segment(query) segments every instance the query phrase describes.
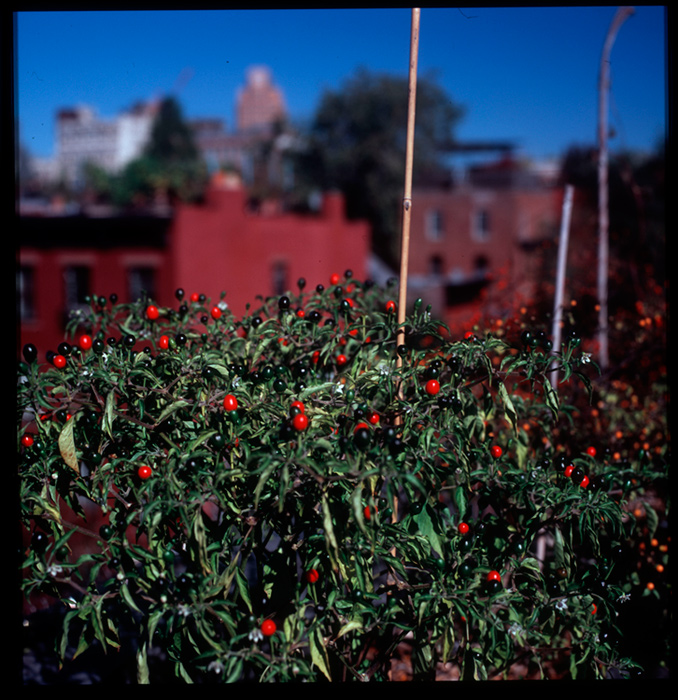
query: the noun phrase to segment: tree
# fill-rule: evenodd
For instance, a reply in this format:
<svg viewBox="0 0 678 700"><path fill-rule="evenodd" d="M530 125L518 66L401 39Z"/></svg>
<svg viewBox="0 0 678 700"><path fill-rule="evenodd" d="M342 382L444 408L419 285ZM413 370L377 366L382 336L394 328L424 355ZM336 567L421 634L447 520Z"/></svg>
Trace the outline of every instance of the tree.
<svg viewBox="0 0 678 700"><path fill-rule="evenodd" d="M143 153L127 165L116 179L114 191L116 202L120 205L126 205L141 199L152 200L159 196L166 196L171 200L176 199L187 201L198 199L202 194L207 181L206 167L196 146L190 129L184 120L178 102L171 96L162 101L152 129L149 141Z"/></svg>
<svg viewBox="0 0 678 700"><path fill-rule="evenodd" d="M150 139L145 150L145 155L157 160L161 163L166 164L181 162L190 162L200 157L190 129L183 118L179 103L172 97L166 97L161 103L152 130Z"/></svg>
<svg viewBox="0 0 678 700"><path fill-rule="evenodd" d="M408 77L377 74L361 69L337 91L328 90L322 97L309 131L309 145L300 162L300 176L316 186L340 189L346 197L347 215L352 218L367 218L372 224L375 250L391 263L396 259L402 191L404 177L408 97ZM463 109L452 102L430 75L419 79L417 90L417 114L413 178L416 185L448 177L442 159L445 146L451 142L454 127L463 114Z"/></svg>

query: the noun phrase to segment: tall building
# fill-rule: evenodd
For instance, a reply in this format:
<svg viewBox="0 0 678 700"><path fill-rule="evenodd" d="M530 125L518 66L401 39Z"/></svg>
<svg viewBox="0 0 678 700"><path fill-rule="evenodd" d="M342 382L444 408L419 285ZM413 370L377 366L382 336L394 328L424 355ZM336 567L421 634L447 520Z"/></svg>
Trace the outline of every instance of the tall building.
<svg viewBox="0 0 678 700"><path fill-rule="evenodd" d="M139 156L149 139L157 106L153 103L141 103L111 120L101 120L92 108L85 106L60 110L57 115L57 171L65 177L68 183L77 187L82 182L83 168L86 163L92 163L110 172L117 172L133 159Z"/></svg>
<svg viewBox="0 0 678 700"><path fill-rule="evenodd" d="M276 121L286 118L286 109L282 92L273 83L269 69L262 66L254 66L248 69L246 86L238 91L237 100L237 128L240 132L271 127Z"/></svg>

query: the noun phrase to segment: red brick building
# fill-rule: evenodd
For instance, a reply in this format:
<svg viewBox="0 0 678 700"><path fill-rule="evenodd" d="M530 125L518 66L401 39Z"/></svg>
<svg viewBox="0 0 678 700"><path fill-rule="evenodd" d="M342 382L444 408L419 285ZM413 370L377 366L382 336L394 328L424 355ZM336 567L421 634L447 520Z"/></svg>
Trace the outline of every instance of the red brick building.
<svg viewBox="0 0 678 700"><path fill-rule="evenodd" d="M297 278L306 276L309 285L326 284L330 274L351 268L358 279L367 277L371 233L367 223L346 220L341 194L327 193L319 215L299 215L263 209L256 213L248 209L246 190L223 179L214 182L202 204L178 204L172 217L139 217L96 219L85 217L20 217L17 222L20 242L17 271L19 329L19 345L33 341L44 358L44 351L55 348L64 336L64 325L69 311L84 303L84 296L117 294L120 302L135 301L144 289L159 305L175 305L174 292L177 287L205 294L216 301L224 290L225 300L236 314L243 314L247 303L256 304L256 295L275 295L296 287Z"/></svg>
<svg viewBox="0 0 678 700"><path fill-rule="evenodd" d="M533 297L541 271L540 243L556 237L561 215L562 189L539 185L484 186L468 183L443 192L438 189L414 190L410 237L408 299L420 297L432 305L433 313L451 322L468 319L483 301L485 313L492 314L515 308L520 302Z"/></svg>

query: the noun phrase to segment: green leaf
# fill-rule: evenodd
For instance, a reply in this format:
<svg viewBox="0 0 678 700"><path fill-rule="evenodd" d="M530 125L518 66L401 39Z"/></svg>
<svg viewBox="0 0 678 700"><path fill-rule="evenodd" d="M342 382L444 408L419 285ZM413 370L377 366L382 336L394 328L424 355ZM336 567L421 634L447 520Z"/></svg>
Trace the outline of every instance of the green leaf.
<svg viewBox="0 0 678 700"><path fill-rule="evenodd" d="M557 418L560 405L558 394L549 381L544 381L543 384L545 395L546 406L549 408L553 415L554 419Z"/></svg>
<svg viewBox="0 0 678 700"><path fill-rule="evenodd" d="M129 590L128 585L125 583L119 587L123 598L129 607L135 611L140 613L141 611L134 600Z"/></svg>
<svg viewBox="0 0 678 700"><path fill-rule="evenodd" d="M343 625L337 634L337 639L343 636L349 632L355 630L362 630L364 626L361 620L353 619Z"/></svg>
<svg viewBox="0 0 678 700"><path fill-rule="evenodd" d="M325 676L330 681L332 680L329 669L329 661L325 645L322 639L321 633L319 627L314 627L309 633L308 639L312 662Z"/></svg>
<svg viewBox="0 0 678 700"><path fill-rule="evenodd" d="M427 539L430 544L432 549L438 554L442 554L444 550L433 523L430 516L428 505L412 518L416 523L420 534Z"/></svg>
<svg viewBox="0 0 678 700"><path fill-rule="evenodd" d="M165 419L174 413L181 408L182 408L191 404L187 401L182 399L172 403L163 410L158 418L156 422L158 424L162 423Z"/></svg>
<svg viewBox="0 0 678 700"><path fill-rule="evenodd" d="M65 422L59 435L58 442L59 449L62 457L68 466L72 468L79 475L79 466L74 438L74 424L77 417L74 416Z"/></svg>
<svg viewBox="0 0 678 700"><path fill-rule="evenodd" d="M249 588L247 580L244 574L240 568L235 569L235 577L238 590L249 611L252 612L252 606L250 597L249 592Z"/></svg>
<svg viewBox="0 0 678 700"><path fill-rule="evenodd" d="M112 389L108 394L106 398L104 411L102 419L102 430L112 438L114 438L113 427L113 417L115 405L115 393Z"/></svg>
<svg viewBox="0 0 678 700"><path fill-rule="evenodd" d="M136 655L137 665L137 683L142 684L149 684L150 682L149 671L147 657L147 644L144 642L137 651Z"/></svg>
<svg viewBox="0 0 678 700"><path fill-rule="evenodd" d="M334 530L331 514L327 500L327 496L324 492L321 500L321 504L323 516L323 525L325 532L325 539L328 546L328 553L338 559L339 552L336 537Z"/></svg>
<svg viewBox="0 0 678 700"><path fill-rule="evenodd" d="M517 426L517 414L512 401L504 384L499 382L499 395L503 404L504 411L510 422L515 432Z"/></svg>

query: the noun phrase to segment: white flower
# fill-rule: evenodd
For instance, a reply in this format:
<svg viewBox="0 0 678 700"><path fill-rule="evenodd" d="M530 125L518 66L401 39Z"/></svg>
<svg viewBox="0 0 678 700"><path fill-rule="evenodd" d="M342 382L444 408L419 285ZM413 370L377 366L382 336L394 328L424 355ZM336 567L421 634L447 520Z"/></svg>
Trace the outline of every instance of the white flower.
<svg viewBox="0 0 678 700"><path fill-rule="evenodd" d="M223 663L219 660L214 660L208 665L207 670L214 672L217 674L221 674L224 670Z"/></svg>
<svg viewBox="0 0 678 700"><path fill-rule="evenodd" d="M582 363L585 364L591 362L591 353L582 353L581 360Z"/></svg>
<svg viewBox="0 0 678 700"><path fill-rule="evenodd" d="M562 612L566 611L568 607L566 601L563 599L557 602L555 606L557 610L561 611Z"/></svg>
<svg viewBox="0 0 678 700"><path fill-rule="evenodd" d="M618 602L624 603L629 601L631 597L630 594L624 593L619 596L617 600L618 600Z"/></svg>
<svg viewBox="0 0 678 700"><path fill-rule="evenodd" d="M179 605L178 610L179 614L184 617L188 617L191 613L191 611L189 607L185 605L181 604L183 605Z"/></svg>
<svg viewBox="0 0 678 700"><path fill-rule="evenodd" d="M63 570L63 568L59 565L52 564L48 569L48 573L50 576L55 577L60 574Z"/></svg>
<svg viewBox="0 0 678 700"><path fill-rule="evenodd" d="M509 634L513 637L515 637L523 633L524 631L522 627L516 622L514 622L509 628L508 630Z"/></svg>
<svg viewBox="0 0 678 700"><path fill-rule="evenodd" d="M223 300L221 300L217 305L220 310L224 311L228 309L228 304Z"/></svg>
<svg viewBox="0 0 678 700"><path fill-rule="evenodd" d="M335 393L339 394L343 393L344 388L344 384L340 383L338 383L335 388Z"/></svg>
<svg viewBox="0 0 678 700"><path fill-rule="evenodd" d="M250 631L250 632L248 636L249 639L255 643L260 641L263 640L263 634L259 628L255 628Z"/></svg>

